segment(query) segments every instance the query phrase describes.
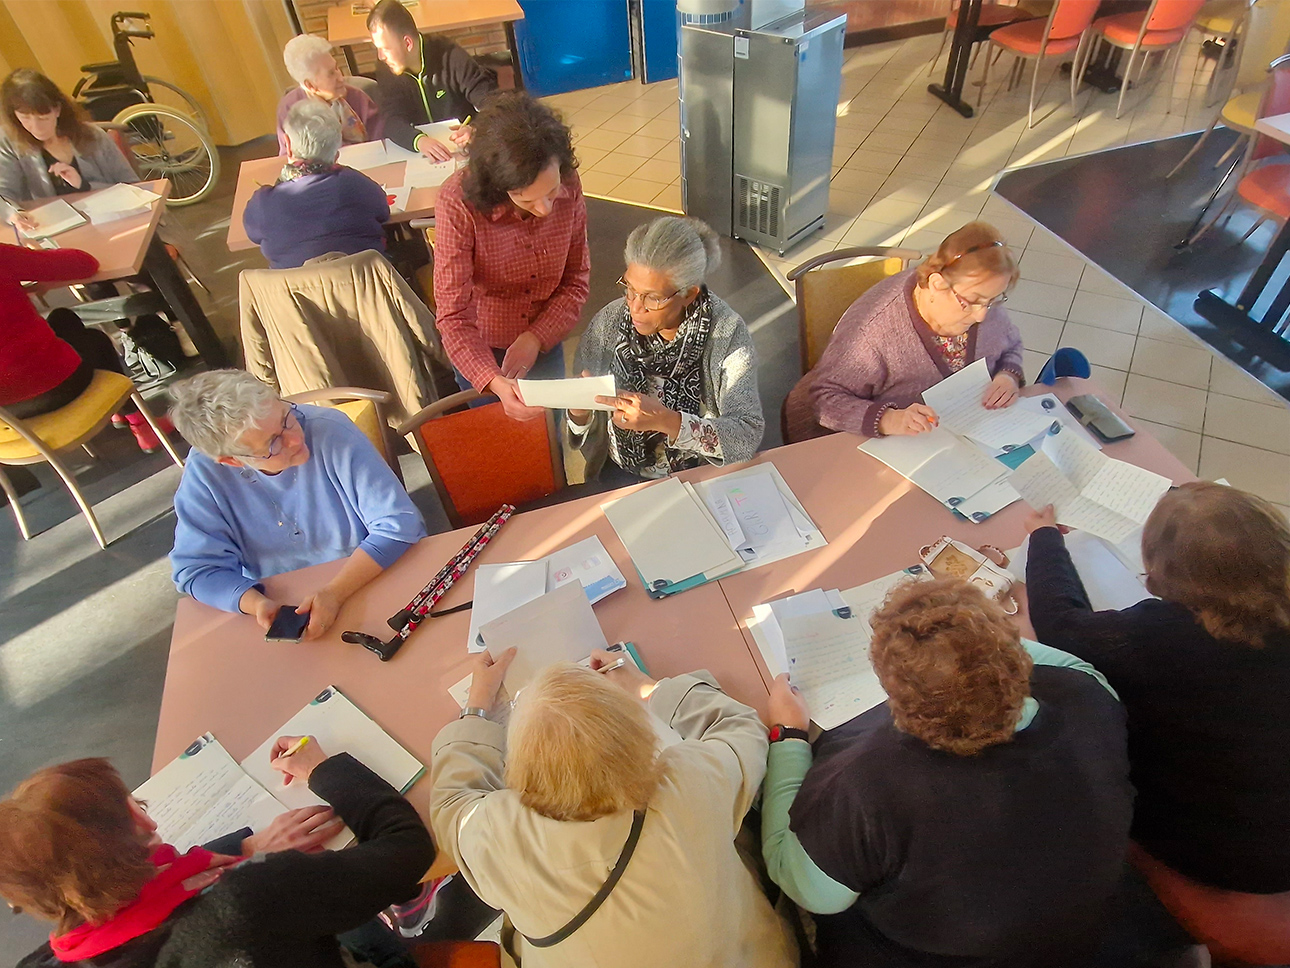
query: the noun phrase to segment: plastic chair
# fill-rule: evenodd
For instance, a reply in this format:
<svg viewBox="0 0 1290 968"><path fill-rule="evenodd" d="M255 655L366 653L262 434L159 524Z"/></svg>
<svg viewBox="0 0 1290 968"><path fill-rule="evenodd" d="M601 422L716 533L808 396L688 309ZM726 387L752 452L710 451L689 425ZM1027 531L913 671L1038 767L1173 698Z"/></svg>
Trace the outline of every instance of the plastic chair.
<svg viewBox="0 0 1290 968"><path fill-rule="evenodd" d="M1225 64L1232 61L1233 42L1241 31L1252 4L1252 0L1208 0L1193 24L1193 29L1202 36L1202 48L1211 37L1220 49L1208 82L1205 102L1207 106L1212 103L1211 97Z"/></svg>
<svg viewBox="0 0 1290 968"><path fill-rule="evenodd" d="M991 47L995 46L1014 55L1019 67L1026 60L1035 60L1028 106L1028 128L1034 125L1034 112L1040 68L1045 58L1074 56L1071 74L1070 92L1072 113L1076 113L1077 69L1087 44L1089 28L1100 0L1058 0L1045 21L1034 20L1013 24L994 31L989 38L978 101L979 106L988 81Z"/></svg>
<svg viewBox="0 0 1290 968"><path fill-rule="evenodd" d="M4 408L0 408L0 465L23 465L47 462L54 468L74 498L101 548L107 548L107 542L92 508L81 491L75 476L58 455L62 451L83 447L108 424L112 415L120 410L127 400L131 400L153 430L176 465L183 468L183 461L147 407L142 396L128 377L107 370L96 370L90 384L82 394L66 406L46 414L24 419L16 418ZM23 539L30 540L31 535L16 492L5 474L0 470L0 487L8 497Z"/></svg>
<svg viewBox="0 0 1290 968"><path fill-rule="evenodd" d="M441 941L413 946L411 950L419 968L500 968L501 962L500 946L496 942L473 941Z"/></svg>
<svg viewBox="0 0 1290 968"><path fill-rule="evenodd" d="M1133 67L1137 64L1139 81L1151 53L1160 53L1166 56L1173 50L1174 60L1171 88L1176 85L1182 43L1189 33L1206 0L1153 0L1147 11L1113 15L1095 20L1091 28L1096 36L1109 45L1130 51L1124 70L1115 118L1121 117L1126 92L1133 80ZM1081 64L1080 81L1091 58L1091 47Z"/></svg>
<svg viewBox="0 0 1290 968"><path fill-rule="evenodd" d="M503 503L519 505L546 497L565 487L562 449L552 411L547 411L545 420L517 421L507 416L500 402L451 413L483 395L474 389L458 392L422 409L397 429L399 435L408 436L423 459L451 524L455 527L482 523Z"/></svg>
<svg viewBox="0 0 1290 968"><path fill-rule="evenodd" d="M982 2L976 33L970 43L975 49L969 68L974 67L976 58L980 52L980 44L989 39L991 32L1000 27L1036 16L1019 5L1015 6L992 2ZM940 44L929 65L928 76L932 75L948 40L957 28L958 16L961 4L956 2L952 6L947 16Z"/></svg>
<svg viewBox="0 0 1290 968"><path fill-rule="evenodd" d="M300 404L320 404L341 411L363 432L394 472L400 483L404 482L400 466L388 436L389 428L384 408L390 399L390 394L384 391L353 387L337 387L302 392L285 397L288 402Z"/></svg>

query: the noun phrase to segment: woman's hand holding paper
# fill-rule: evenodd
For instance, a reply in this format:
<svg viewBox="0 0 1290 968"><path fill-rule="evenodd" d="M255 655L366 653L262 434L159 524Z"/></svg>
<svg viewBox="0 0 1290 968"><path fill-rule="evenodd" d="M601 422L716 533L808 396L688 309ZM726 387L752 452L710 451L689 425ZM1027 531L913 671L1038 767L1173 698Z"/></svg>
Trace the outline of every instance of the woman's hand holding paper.
<svg viewBox="0 0 1290 968"><path fill-rule="evenodd" d="M780 725L791 728L805 730L809 728L810 718L808 705L797 689L791 685L788 674L783 672L774 679L771 687L768 708L770 719L770 725Z"/></svg>
<svg viewBox="0 0 1290 968"><path fill-rule="evenodd" d="M997 374L986 388L982 398L982 404L987 409L999 409L1008 407L1018 398L1019 386L1016 378L1011 372L1002 371Z"/></svg>
<svg viewBox="0 0 1290 968"><path fill-rule="evenodd" d="M467 700L467 706L491 711L495 705L507 671L518 650L513 647L506 650L495 660L488 650L476 654L472 660L472 679Z"/></svg>
<svg viewBox="0 0 1290 968"><path fill-rule="evenodd" d="M616 396L596 396L596 402L608 406L613 406L615 410L611 417L613 424L621 429L648 432L654 431L667 433L669 440L675 440L681 429L681 414L666 407L656 397L622 389Z"/></svg>

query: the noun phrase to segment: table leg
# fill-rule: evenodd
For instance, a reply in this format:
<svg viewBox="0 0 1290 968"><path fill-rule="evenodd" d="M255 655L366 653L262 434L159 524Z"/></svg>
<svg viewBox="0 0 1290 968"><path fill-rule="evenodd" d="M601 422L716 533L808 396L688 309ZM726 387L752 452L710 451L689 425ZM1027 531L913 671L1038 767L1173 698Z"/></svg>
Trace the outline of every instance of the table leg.
<svg viewBox="0 0 1290 968"><path fill-rule="evenodd" d="M973 39L976 35L983 0L962 0L958 12L958 20L952 41L943 84L932 84L928 86L928 91L943 101L967 119L974 115L974 109L962 100L962 92L968 69Z"/></svg>
<svg viewBox="0 0 1290 968"><path fill-rule="evenodd" d="M1248 313L1260 296L1285 255L1290 249L1290 220L1286 220L1279 229L1261 263L1252 275L1235 303L1237 310Z"/></svg>
<svg viewBox="0 0 1290 968"><path fill-rule="evenodd" d="M222 344L184 277L174 262L161 239L154 235L144 259L143 268L157 290L165 299L170 310L176 314L206 363L214 368L230 366L227 355Z"/></svg>
<svg viewBox="0 0 1290 968"><path fill-rule="evenodd" d="M1276 334L1281 318L1290 306L1290 282L1282 286L1262 319L1256 320L1249 313L1262 294L1290 248L1290 222L1286 222L1279 230L1262 261L1233 305L1225 300L1214 290L1207 290L1199 294L1194 305L1196 312L1204 318L1219 325L1232 325L1249 327L1260 333Z"/></svg>
<svg viewBox="0 0 1290 968"><path fill-rule="evenodd" d="M519 52L516 40L513 21L506 21L504 25L508 47L511 55L513 70L515 90L520 91L526 90L521 69Z"/></svg>
<svg viewBox="0 0 1290 968"><path fill-rule="evenodd" d="M359 70L352 45L346 44L342 47L348 69L351 76L359 76Z"/></svg>

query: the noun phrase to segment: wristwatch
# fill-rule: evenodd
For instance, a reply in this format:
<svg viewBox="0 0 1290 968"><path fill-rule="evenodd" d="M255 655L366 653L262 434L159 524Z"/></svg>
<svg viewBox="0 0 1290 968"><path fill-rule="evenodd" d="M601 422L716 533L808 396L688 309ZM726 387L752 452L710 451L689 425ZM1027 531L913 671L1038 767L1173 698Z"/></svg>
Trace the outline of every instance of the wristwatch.
<svg viewBox="0 0 1290 968"><path fill-rule="evenodd" d="M769 743L773 743L788 739L797 739L809 741L809 736L808 731L778 724L771 727L768 734Z"/></svg>
<svg viewBox="0 0 1290 968"><path fill-rule="evenodd" d="M465 718L468 716L476 716L482 719L487 719L487 710L481 707L466 706L460 713L459 718Z"/></svg>

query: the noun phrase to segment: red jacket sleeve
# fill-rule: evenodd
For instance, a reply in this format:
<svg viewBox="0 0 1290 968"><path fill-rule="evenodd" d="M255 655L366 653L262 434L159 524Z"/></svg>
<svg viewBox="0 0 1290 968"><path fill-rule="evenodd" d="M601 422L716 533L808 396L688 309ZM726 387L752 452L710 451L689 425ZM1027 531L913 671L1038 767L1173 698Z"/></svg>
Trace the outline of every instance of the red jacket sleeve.
<svg viewBox="0 0 1290 968"><path fill-rule="evenodd" d="M81 281L93 275L100 268L97 259L89 253L76 249L40 250L0 243L0 281L13 283L38 282Z"/></svg>

